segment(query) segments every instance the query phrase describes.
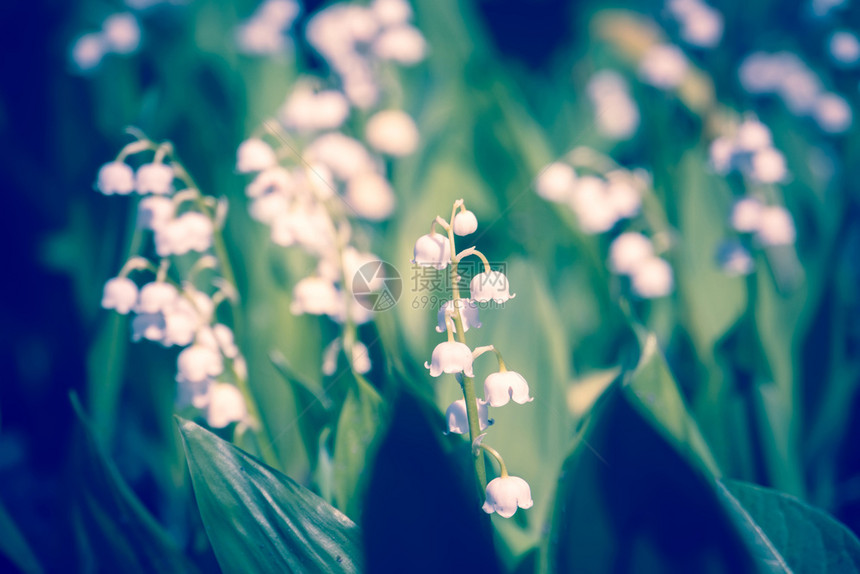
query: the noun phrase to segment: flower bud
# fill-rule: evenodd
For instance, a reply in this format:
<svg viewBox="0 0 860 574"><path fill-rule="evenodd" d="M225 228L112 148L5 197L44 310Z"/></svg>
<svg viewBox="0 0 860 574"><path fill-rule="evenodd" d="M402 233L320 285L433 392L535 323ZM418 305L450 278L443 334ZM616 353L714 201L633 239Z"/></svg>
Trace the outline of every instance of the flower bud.
<svg viewBox="0 0 860 574"><path fill-rule="evenodd" d="M453 221L453 229L455 234L459 236L464 236L472 234L477 230L478 224L475 214L472 211L466 210L465 211L461 211L456 214Z"/></svg>

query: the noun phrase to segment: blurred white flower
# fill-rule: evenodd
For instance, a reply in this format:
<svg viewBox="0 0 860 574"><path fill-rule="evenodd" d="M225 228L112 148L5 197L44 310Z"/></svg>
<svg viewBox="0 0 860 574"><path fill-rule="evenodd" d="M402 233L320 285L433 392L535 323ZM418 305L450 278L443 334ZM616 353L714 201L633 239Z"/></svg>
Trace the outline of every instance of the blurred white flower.
<svg viewBox="0 0 860 574"><path fill-rule="evenodd" d="M851 107L845 99L838 95L833 93L829 93L818 96L812 113L814 118L822 130L828 133L842 133L846 131L851 127L853 116Z"/></svg>
<svg viewBox="0 0 860 574"><path fill-rule="evenodd" d="M731 171L733 163L732 161L735 151L735 146L734 142L731 138L724 136L720 136L712 141L709 147L709 157L711 166L715 172L722 175L726 175Z"/></svg>
<svg viewBox="0 0 860 574"><path fill-rule="evenodd" d="M119 161L115 161L104 164L98 172L96 188L105 195L117 194L122 195L126 195L134 191L135 186L134 173L131 167L124 163Z"/></svg>
<svg viewBox="0 0 860 574"><path fill-rule="evenodd" d="M687 43L698 47L709 48L716 46L722 38L724 27L724 20L722 14L716 10L704 4L699 4L697 8L681 20L680 36Z"/></svg>
<svg viewBox="0 0 860 574"><path fill-rule="evenodd" d="M172 184L174 177L174 169L169 165L161 163L148 163L139 167L135 176L135 183L136 191L141 195L150 193L158 195L163 195L172 192L173 188Z"/></svg>
<svg viewBox="0 0 860 574"><path fill-rule="evenodd" d="M218 323L209 327L205 327L199 330L196 335L196 342L221 353L227 358L234 359L239 356L239 350L235 343L234 332L226 325Z"/></svg>
<svg viewBox="0 0 860 574"><path fill-rule="evenodd" d="M200 335L205 326L211 322L214 311L214 304L209 296L197 290L187 290L183 296L178 297L169 305L162 310L165 323L165 328L162 343L166 346L176 345L185 346L191 343L196 337L200 343ZM217 346L213 349L218 350Z"/></svg>
<svg viewBox="0 0 860 574"><path fill-rule="evenodd" d="M842 65L849 66L856 64L860 59L860 41L854 33L843 30L833 32L829 39L828 46L831 57L838 63Z"/></svg>
<svg viewBox="0 0 860 574"><path fill-rule="evenodd" d="M135 283L126 277L116 277L107 281L104 286L101 306L106 309L112 309L121 314L125 315L136 306L138 297L138 289Z"/></svg>
<svg viewBox="0 0 860 574"><path fill-rule="evenodd" d="M145 284L140 290L138 302L134 310L139 314L152 314L162 312L173 304L179 296L178 290L171 284L161 281L156 281Z"/></svg>
<svg viewBox="0 0 860 574"><path fill-rule="evenodd" d="M589 175L578 179L569 201L570 206L577 216L580 226L584 232L589 234L606 232L616 224L620 217L612 203L608 200L607 182L599 177Z"/></svg>
<svg viewBox="0 0 860 574"><path fill-rule="evenodd" d="M689 64L685 54L676 46L672 45L658 44L649 48L642 58L639 64L639 75L642 81L661 89L671 89L679 87L687 72Z"/></svg>
<svg viewBox="0 0 860 574"><path fill-rule="evenodd" d="M208 403L206 409L206 418L209 426L215 428L224 428L232 422L240 422L248 416L247 407L244 398L238 388L231 384L225 383L215 383L210 387L208 395Z"/></svg>
<svg viewBox="0 0 860 574"><path fill-rule="evenodd" d="M256 138L251 138L241 143L237 151L237 163L236 168L239 173L247 173L261 171L273 166L277 163L275 152L267 143L260 139Z"/></svg>
<svg viewBox="0 0 860 574"><path fill-rule="evenodd" d="M629 179L623 176L615 177L611 173L606 176L610 178L605 190L606 196L606 200L618 218L632 218L639 212L642 200L639 190L633 185Z"/></svg>
<svg viewBox="0 0 860 574"><path fill-rule="evenodd" d="M130 13L120 13L109 16L105 19L102 25L102 31L104 40L108 50L116 53L126 55L134 52L139 48L141 34L138 22L134 15Z"/></svg>
<svg viewBox="0 0 860 574"><path fill-rule="evenodd" d="M335 177L345 182L354 176L367 172L376 170L376 165L372 157L365 147L357 140L338 132L331 132L320 136L311 143L305 150L305 157L307 161L313 163L318 162L328 167Z"/></svg>
<svg viewBox="0 0 860 574"><path fill-rule="evenodd" d="M296 0L266 0L254 11L254 17L259 18L267 22L284 30L288 29L293 23L300 11L300 6Z"/></svg>
<svg viewBox="0 0 860 574"><path fill-rule="evenodd" d="M459 236L465 236L474 233L478 227L478 222L474 213L469 210L464 210L458 212L454 217L452 224L454 233Z"/></svg>
<svg viewBox="0 0 860 574"><path fill-rule="evenodd" d="M772 143L772 137L770 129L758 120L750 118L743 121L738 127L735 136L735 146L744 151L752 152L771 147Z"/></svg>
<svg viewBox="0 0 860 574"><path fill-rule="evenodd" d="M480 328L482 324L479 317L479 309L476 303L470 299L460 298L457 306L460 312L464 333L471 328ZM453 318L455 311L455 302L452 300L444 303L440 308L437 314L437 324L436 331L440 333L447 331L446 318L450 317ZM456 327L452 319L452 326L453 324L456 332Z"/></svg>
<svg viewBox="0 0 860 574"><path fill-rule="evenodd" d="M776 183L784 180L788 174L784 155L779 151L773 148L765 148L754 153L751 159L751 176L760 182L765 183Z"/></svg>
<svg viewBox="0 0 860 574"><path fill-rule="evenodd" d="M410 25L399 25L384 30L373 43L373 51L376 56L384 60L390 60L405 65L414 65L420 62L425 58L427 50L426 41L419 30Z"/></svg>
<svg viewBox="0 0 860 574"><path fill-rule="evenodd" d="M223 371L223 360L221 354L205 346L195 344L184 349L179 355L177 359L177 364L178 372L177 377L181 380L185 380L193 383L200 382L208 378L220 375Z"/></svg>
<svg viewBox="0 0 860 574"><path fill-rule="evenodd" d="M620 235L611 243L609 251L609 267L615 273L624 275L631 274L641 262L649 258L653 255L653 246L650 240L642 234L634 232L625 232Z"/></svg>
<svg viewBox="0 0 860 574"><path fill-rule="evenodd" d="M524 377L517 372L504 370L500 372L493 373L487 376L484 382L484 397L488 404L493 407L498 407L503 406L511 400L519 404L524 404L533 400L529 395L529 389L528 384Z"/></svg>
<svg viewBox="0 0 860 574"><path fill-rule="evenodd" d="M401 157L412 154L416 150L419 140L419 133L414 121L409 115L400 110L383 110L373 115L367 122L365 132L365 138L371 147L382 153L397 157Z"/></svg>
<svg viewBox="0 0 860 574"><path fill-rule="evenodd" d="M786 208L779 206L768 206L763 209L760 218L759 225L757 229L756 238L759 243L764 246L772 246L793 244L796 238L796 232L793 218Z"/></svg>
<svg viewBox="0 0 860 574"><path fill-rule="evenodd" d="M349 116L350 109L348 100L342 93L334 90L327 90L315 92L311 84L300 82L292 91L279 112L280 119L286 128L300 132L308 132L335 129L339 128Z"/></svg>
<svg viewBox="0 0 860 574"><path fill-rule="evenodd" d="M448 433L465 434L469 433L469 426L467 410L465 399L460 399L453 402L446 410L445 418L447 419ZM489 425L487 403L481 399L476 399L479 422L479 427L481 431L485 430Z"/></svg>
<svg viewBox="0 0 860 574"><path fill-rule="evenodd" d="M293 289L293 300L290 306L290 310L294 315L305 314L323 315L328 314L336 314L339 303L339 292L331 280L319 277L306 277L298 282Z"/></svg>
<svg viewBox="0 0 860 574"><path fill-rule="evenodd" d="M657 298L665 296L671 293L674 287L673 270L667 261L655 256L640 261L631 274L631 285L635 294L643 298Z"/></svg>
<svg viewBox="0 0 860 574"><path fill-rule="evenodd" d="M730 222L733 228L742 233L750 233L754 232L758 229L764 207L760 201L754 198L743 198L734 203L730 217Z"/></svg>
<svg viewBox="0 0 860 574"><path fill-rule="evenodd" d="M491 300L498 304L506 301L515 297L515 294L511 294L508 280L505 274L499 271L485 271L485 272L474 275L470 282L470 291L471 299L477 302L487 302Z"/></svg>
<svg viewBox="0 0 860 574"><path fill-rule="evenodd" d="M524 479L514 476L504 476L493 479L486 487L486 499L482 509L488 514L495 512L506 519L514 515L518 507L525 509L531 508L533 504L529 485Z"/></svg>
<svg viewBox="0 0 860 574"><path fill-rule="evenodd" d="M371 10L378 21L384 26L392 26L405 23L411 19L413 14L411 6L406 0L373 0L370 5Z"/></svg>
<svg viewBox="0 0 860 574"><path fill-rule="evenodd" d="M258 198L263 196L268 193L280 193L285 195L294 187L294 178L288 170L280 166L274 166L260 172L248 185L245 190L246 194L249 198Z"/></svg>
<svg viewBox="0 0 860 574"><path fill-rule="evenodd" d="M186 212L155 230L155 241L156 251L160 257L166 257L170 255L183 255L191 251L202 252L208 250L213 244L214 225L211 219L199 212Z"/></svg>
<svg viewBox="0 0 860 574"><path fill-rule="evenodd" d="M284 53L290 45L282 29L260 18L252 18L236 25L234 36L237 48L240 53L253 56L269 56Z"/></svg>
<svg viewBox="0 0 860 574"><path fill-rule="evenodd" d="M615 140L627 140L635 133L640 121L639 109L630 95L629 88L625 79L615 71L609 70L602 70L592 76L586 88L594 110L595 122L598 131L605 137Z"/></svg>
<svg viewBox="0 0 860 574"><path fill-rule="evenodd" d="M164 338L165 326L164 316L160 312L156 313L139 313L132 319L132 341L137 342L144 338L151 341L160 341Z"/></svg>
<svg viewBox="0 0 860 574"><path fill-rule="evenodd" d="M88 72L96 68L101 62L108 49L104 36L100 33L90 33L80 36L74 43L71 50L71 59L78 71L83 72Z"/></svg>
<svg viewBox="0 0 860 574"><path fill-rule="evenodd" d="M342 339L336 338L332 343L327 346L323 353L322 373L328 377L334 375L337 369L337 360L342 347ZM354 341L352 351L352 365L356 372L363 374L369 372L372 366L369 355L369 349L360 341Z"/></svg>
<svg viewBox="0 0 860 574"><path fill-rule="evenodd" d="M429 369L431 377L439 377L442 373L451 374L463 372L466 377L474 377L473 366L473 357L471 349L465 344L458 342L446 341L439 344L434 348L430 362L425 362L425 368Z"/></svg>
<svg viewBox="0 0 860 574"><path fill-rule="evenodd" d="M438 269L442 269L448 266L451 261L451 246L448 237L438 233L434 233L421 236L416 242L414 247L412 263L420 266L431 267Z"/></svg>
<svg viewBox="0 0 860 574"><path fill-rule="evenodd" d="M554 162L545 167L538 175L535 184L535 189L538 195L546 200L556 202L566 202L572 197L576 178L575 170L569 165L561 162Z"/></svg>
<svg viewBox="0 0 860 574"><path fill-rule="evenodd" d="M396 204L396 197L390 184L386 178L373 172L365 172L350 178L347 184L345 194L345 201L348 205L358 216L371 221L379 221L389 218L394 211Z"/></svg>
<svg viewBox="0 0 860 574"><path fill-rule="evenodd" d="M276 220L281 217L290 214L290 202L289 198L286 194L276 191L265 194L253 200L249 205L249 213L253 219L266 224L273 225Z"/></svg>

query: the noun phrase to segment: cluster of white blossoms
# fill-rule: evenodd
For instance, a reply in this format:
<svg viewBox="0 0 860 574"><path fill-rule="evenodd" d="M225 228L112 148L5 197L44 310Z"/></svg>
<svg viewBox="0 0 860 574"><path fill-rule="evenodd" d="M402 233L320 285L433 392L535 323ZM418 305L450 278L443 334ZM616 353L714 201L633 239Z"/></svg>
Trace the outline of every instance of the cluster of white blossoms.
<svg viewBox="0 0 860 574"><path fill-rule="evenodd" d="M667 0L666 7L670 14L678 21L680 28L680 36L683 41L693 46L704 48L713 48L720 42L724 29L724 18L719 11L699 0Z"/></svg>
<svg viewBox="0 0 860 574"><path fill-rule="evenodd" d="M793 244L796 239L796 230L793 218L788 210L780 205L769 205L757 197L749 196L738 200L733 204L729 220L730 225L739 237L724 240L718 245L716 255L717 262L725 273L731 276L747 275L756 268L751 252L753 248L780 246Z"/></svg>
<svg viewBox="0 0 860 574"><path fill-rule="evenodd" d="M690 67L689 61L684 53L678 46L670 44L654 44L648 48L639 62L638 69L638 74L641 81L660 89L667 90L678 88L684 80Z"/></svg>
<svg viewBox="0 0 860 574"><path fill-rule="evenodd" d="M739 67L739 78L744 89L751 94L758 95L774 94L780 98L788 110L797 116L812 117L822 131L832 134L844 133L852 126L853 112L846 99L835 93L825 90L819 77L796 54L784 51L774 53L756 52L746 57Z"/></svg>
<svg viewBox="0 0 860 574"><path fill-rule="evenodd" d="M449 433L469 434L473 447L478 477L483 484L486 480L482 448L500 463L500 476L486 484L486 499L482 509L489 514L495 512L504 517L511 517L518 508L528 509L533 505L529 485L521 478L508 475L505 464L498 452L483 443L483 431L492 423L488 417L488 407L501 407L512 401L519 404L531 402L528 384L521 374L507 369L500 352L491 345L472 349L467 345L465 333L471 328L480 328L479 304L493 302L500 305L513 298L506 275L499 271L492 270L486 257L473 246L457 253L454 237L473 234L477 229L478 223L474 213L466 209L462 198L454 203L450 221L437 216L432 222L429 234L421 236L415 243L412 264L441 270L449 269L453 286L451 299L439 308L437 331L447 333L447 340L434 347L431 360L424 364L433 378L446 374L453 374L461 386L463 398L452 403L445 412ZM489 351L495 352L499 368L484 379L483 398L477 399L474 386L474 359ZM468 298L461 295L458 283L458 265L463 258L472 255L479 257L484 264L484 272L476 274L470 281ZM436 227L441 227L444 233L439 233Z"/></svg>
<svg viewBox="0 0 860 574"><path fill-rule="evenodd" d="M242 53L253 56L265 56L283 53L291 47L292 43L289 34L295 20L300 12L300 6L296 0L264 0L248 18L237 25L235 29L235 39L238 50Z"/></svg>
<svg viewBox="0 0 860 574"><path fill-rule="evenodd" d="M427 47L424 35L411 23L413 12L408 0L373 0L367 5L355 3L336 3L316 13L309 21L305 32L308 41L327 62L340 79L343 91L351 103L361 109L367 109L377 105L381 95L379 67L385 62L393 62L402 65L411 66L423 61L427 53Z"/></svg>
<svg viewBox="0 0 860 574"><path fill-rule="evenodd" d="M132 13L124 12L108 16L102 23L100 30L83 34L76 39L72 46L70 56L73 65L78 72L85 73L95 70L107 54L115 54L125 56L135 53L139 49L141 38L141 30L137 19Z"/></svg>
<svg viewBox="0 0 860 574"><path fill-rule="evenodd" d="M755 182L769 184L784 181L788 175L785 157L780 151L774 148L770 129L756 118L749 117L735 127L733 134L718 137L712 141L709 148L710 162L715 172L721 175L726 175L733 171L738 171Z"/></svg>
<svg viewBox="0 0 860 574"><path fill-rule="evenodd" d="M643 197L650 189L650 177L640 170L631 171L620 167L610 159L589 148L576 148L562 160L551 163L541 171L535 182L535 189L538 195L547 200L568 206L576 215L580 227L585 233L592 234L613 232L622 222L640 219ZM670 294L674 288L674 275L668 262L659 257L652 240L640 233L626 232L616 237L610 245L608 261L610 270L620 276L629 278L632 292L643 298L658 298ZM588 170L588 175L577 175L577 169Z"/></svg>
<svg viewBox="0 0 860 574"><path fill-rule="evenodd" d="M586 88L586 92L594 110L594 117L595 125L599 133L610 140L626 140L632 137L638 128L640 121L640 113L637 105L631 96L629 86L626 80L617 72L607 69L595 73L590 79Z"/></svg>
<svg viewBox="0 0 860 574"><path fill-rule="evenodd" d="M167 347L182 347L177 359L178 407L193 406L203 412L210 426L223 427L232 422L250 422L244 396L229 380L241 385L246 377L245 362L236 345L231 328L217 321L217 310L221 302L235 297L235 287L215 272L223 267L223 263L212 254L214 237L225 214L225 206L201 194L182 166L175 158L170 143L156 144L141 136L138 140L127 145L115 159L100 167L95 188L105 195L137 195L137 232L152 236L157 264L140 255L131 256L117 276L108 280L103 289L102 307L132 316L132 341L149 340ZM129 277L132 272L139 274L155 274L154 278L140 285ZM198 285L200 275L206 270L216 274L204 289ZM154 153L150 162L139 163L140 156ZM139 162L136 171L127 161L132 155ZM183 257L183 266L174 265L177 257Z"/></svg>

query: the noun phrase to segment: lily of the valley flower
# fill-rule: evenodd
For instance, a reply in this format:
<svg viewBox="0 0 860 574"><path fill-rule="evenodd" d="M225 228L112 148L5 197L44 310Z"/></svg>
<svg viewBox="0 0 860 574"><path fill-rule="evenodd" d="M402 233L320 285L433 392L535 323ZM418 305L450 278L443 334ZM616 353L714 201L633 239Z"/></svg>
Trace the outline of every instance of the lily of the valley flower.
<svg viewBox="0 0 860 574"><path fill-rule="evenodd" d="M474 301L481 302L487 302L491 300L497 303L502 303L515 297L515 294L511 294L507 277L501 271L488 271L476 275L471 279L470 286L471 297Z"/></svg>
<svg viewBox="0 0 860 574"><path fill-rule="evenodd" d="M223 360L221 354L206 346L198 344L195 344L183 350L179 355L177 359L178 372L177 379L196 383L204 380L209 377L214 377L220 375L223 371Z"/></svg>
<svg viewBox="0 0 860 574"><path fill-rule="evenodd" d="M209 390L209 401L206 410L207 423L214 428L222 428L233 422L243 421L247 416L247 407L240 391L233 385L226 383L214 383Z"/></svg>
<svg viewBox="0 0 860 574"><path fill-rule="evenodd" d="M161 281L157 281L146 284L141 288L138 302L136 306L135 311L140 314L160 312L172 305L179 295L178 290L171 284Z"/></svg>
<svg viewBox="0 0 860 574"><path fill-rule="evenodd" d="M462 322L464 332L468 331L471 327L480 328L482 324L479 317L479 310L477 304L469 299L461 298L458 305ZM436 331L440 333L446 332L446 324L447 318L453 317L455 312L455 303L453 300L445 302L440 308L437 315L438 323ZM454 330L456 333L456 326L454 326Z"/></svg>
<svg viewBox="0 0 860 574"><path fill-rule="evenodd" d="M518 508L528 509L533 506L529 484L521 478L513 476L501 476L491 481L486 487L486 500L482 508L488 514L495 512L505 518L511 518Z"/></svg>
<svg viewBox="0 0 860 574"><path fill-rule="evenodd" d="M236 170L241 173L248 173L261 171L273 166L278 162L274 151L267 143L260 139L256 138L252 138L244 141L239 147L237 151L237 159Z"/></svg>
<svg viewBox="0 0 860 574"><path fill-rule="evenodd" d="M116 310L120 314L127 314L136 305L138 297L138 289L135 283L126 277L116 277L107 281L104 287L103 296L101 304L103 308Z"/></svg>
<svg viewBox="0 0 860 574"><path fill-rule="evenodd" d="M513 371L503 370L503 371L490 374L484 381L484 396L490 406L495 407L503 406L511 400L519 404L524 404L533 400L529 395L529 389L528 384L522 375Z"/></svg>
<svg viewBox="0 0 860 574"><path fill-rule="evenodd" d="M122 195L126 195L132 192L135 188L134 173L131 167L124 163L119 161L115 161L104 164L100 169L98 173L96 188L102 193L106 195L117 194Z"/></svg>
<svg viewBox="0 0 860 574"><path fill-rule="evenodd" d="M136 191L140 194L148 194L163 195L172 192L172 184L174 177L174 171L172 167L168 165L160 163L149 163L141 166L137 171L135 178L135 183Z"/></svg>
<svg viewBox="0 0 860 574"><path fill-rule="evenodd" d="M477 230L478 224L476 216L472 211L466 210L457 213L454 218L453 223L453 228L455 235L464 236L472 234Z"/></svg>
<svg viewBox="0 0 860 574"><path fill-rule="evenodd" d="M446 417L449 433L464 434L469 433L469 427L466 402L465 399L460 399L453 402L446 410ZM480 399L476 399L477 404L480 430L483 431L491 424L488 418L488 410L486 401Z"/></svg>
<svg viewBox="0 0 860 574"><path fill-rule="evenodd" d="M430 376L437 377L443 373L452 374L463 372L466 377L474 377L473 368L473 357L471 349L465 344L458 342L449 341L438 344L435 348L430 362L425 362L425 368L430 369Z"/></svg>
<svg viewBox="0 0 860 574"><path fill-rule="evenodd" d="M434 232L420 237L416 242L414 248L414 256L411 262L420 266L431 267L441 270L448 266L451 261L451 251L449 238L438 233Z"/></svg>

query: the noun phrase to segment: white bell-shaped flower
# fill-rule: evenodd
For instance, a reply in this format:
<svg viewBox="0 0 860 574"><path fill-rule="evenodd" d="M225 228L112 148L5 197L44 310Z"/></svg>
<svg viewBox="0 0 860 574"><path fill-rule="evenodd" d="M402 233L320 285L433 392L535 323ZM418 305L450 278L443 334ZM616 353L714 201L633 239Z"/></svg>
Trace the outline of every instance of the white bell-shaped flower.
<svg viewBox="0 0 860 574"><path fill-rule="evenodd" d="M343 290L337 289L336 294L335 308L333 312L329 312L328 315L332 320L340 324L345 323L347 316L347 311L352 322L357 325L362 325L372 320L375 314L372 308L368 308L362 304L353 296L351 300L348 299L347 295Z"/></svg>
<svg viewBox="0 0 860 574"><path fill-rule="evenodd" d="M370 5L373 14L382 26L392 26L408 22L412 17L412 8L406 0L373 0Z"/></svg>
<svg viewBox="0 0 860 574"><path fill-rule="evenodd" d="M146 229L155 230L159 229L172 220L175 212L175 206L172 200L167 197L155 195L151 195L141 199L138 205L138 211L137 224L139 228Z"/></svg>
<svg viewBox="0 0 860 574"><path fill-rule="evenodd" d="M131 280L126 277L116 277L107 281L104 287L101 304L104 309L113 309L117 312L124 315L136 306L139 291L136 284Z"/></svg>
<svg viewBox="0 0 860 574"><path fill-rule="evenodd" d="M716 260L721 269L729 276L738 276L747 275L755 269L755 264L750 254L739 241L725 241L719 245L716 254Z"/></svg>
<svg viewBox="0 0 860 574"><path fill-rule="evenodd" d="M171 255L183 255L191 251L202 252L208 250L213 244L214 226L211 219L199 212L187 212L158 228L155 233L155 243L157 255L164 257Z"/></svg>
<svg viewBox="0 0 860 574"><path fill-rule="evenodd" d="M513 371L504 370L499 372L493 373L487 376L484 382L484 397L490 406L495 407L503 406L511 400L519 404L524 404L533 400L529 395L529 389L528 384L522 375Z"/></svg>
<svg viewBox="0 0 860 574"><path fill-rule="evenodd" d="M79 37L74 43L71 50L71 60L78 71L84 73L92 71L100 64L108 49L103 33L88 33Z"/></svg>
<svg viewBox="0 0 860 574"><path fill-rule="evenodd" d="M411 25L399 25L384 30L373 43L372 49L375 55L384 60L390 60L408 66L417 64L425 58L427 51L426 41L420 31Z"/></svg>
<svg viewBox="0 0 860 574"><path fill-rule="evenodd" d="M340 91L328 90L315 92L311 85L301 82L291 93L279 113L281 121L287 129L305 133L316 131L338 129L349 116L350 107L347 99Z"/></svg>
<svg viewBox="0 0 860 574"><path fill-rule="evenodd" d="M758 181L764 183L777 183L785 179L788 174L785 157L781 152L773 148L765 148L754 153L750 161L751 171L750 175Z"/></svg>
<svg viewBox="0 0 860 574"><path fill-rule="evenodd" d="M730 217L730 222L733 228L742 233L751 233L758 229L764 207L760 201L754 198L744 198L739 200L733 205Z"/></svg>
<svg viewBox="0 0 860 574"><path fill-rule="evenodd" d="M373 158L364 146L357 140L338 132L331 132L320 136L311 143L305 150L305 159L312 164L318 162L328 167L338 180L347 181L353 177L369 171L375 171L376 165Z"/></svg>
<svg viewBox="0 0 860 574"><path fill-rule="evenodd" d="M473 300L479 302L483 302L494 301L497 305L515 297L515 294L511 294L508 280L505 274L499 271L487 271L474 276L470 282L470 293Z"/></svg>
<svg viewBox="0 0 860 574"><path fill-rule="evenodd" d="M743 151L752 152L771 147L772 143L772 137L770 129L761 122L755 119L747 119L738 126L735 136L735 145Z"/></svg>
<svg viewBox="0 0 860 574"><path fill-rule="evenodd" d="M411 154L416 150L419 140L419 133L416 125L411 116L400 110L383 110L373 115L367 122L365 129L365 137L369 145L381 153L397 157L403 157Z"/></svg>
<svg viewBox="0 0 860 574"><path fill-rule="evenodd" d="M482 507L485 512L489 514L495 512L505 518L511 518L518 508L527 509L533 506L529 484L521 478L513 476L502 476L492 480L486 487L486 500Z"/></svg>
<svg viewBox="0 0 860 574"><path fill-rule="evenodd" d="M461 298L457 306L459 309L464 331L465 332L472 328L479 328L483 325L480 320L478 305L473 301L469 299ZM455 311L455 301L451 300L443 304L438 311L437 318L438 324L435 330L440 333L447 331L446 318L450 317L453 318ZM456 326L454 330L456 333Z"/></svg>
<svg viewBox="0 0 860 574"><path fill-rule="evenodd" d="M578 179L569 201L572 210L576 213L578 221L584 232L591 234L604 232L610 230L618 220L619 216L614 205L610 200L607 191L608 183L601 178L594 176L585 176Z"/></svg>
<svg viewBox="0 0 860 574"><path fill-rule="evenodd" d="M634 232L625 232L620 235L614 240L610 246L609 255L609 265L611 270L615 273L624 275L632 273L639 263L653 255L653 247L651 241L642 234Z"/></svg>
<svg viewBox="0 0 860 574"><path fill-rule="evenodd" d="M671 89L676 88L682 83L689 67L689 63L685 55L676 45L661 45L657 44L649 48L640 61L638 70L640 78L646 83L662 89Z"/></svg>
<svg viewBox="0 0 860 574"><path fill-rule="evenodd" d="M240 422L248 416L247 406L243 396L237 387L228 383L214 383L209 390L209 401L206 410L206 418L209 426L215 428L223 428L233 422Z"/></svg>
<svg viewBox="0 0 860 574"><path fill-rule="evenodd" d="M226 325L219 323L210 327L206 327L198 331L196 335L196 343L206 346L221 353L228 358L235 359L239 354L239 350L235 343L233 331Z"/></svg>
<svg viewBox="0 0 860 574"><path fill-rule="evenodd" d="M478 227L478 222L474 213L468 209L457 213L454 217L452 225L454 233L459 236L465 236L474 233Z"/></svg>
<svg viewBox="0 0 860 574"><path fill-rule="evenodd" d="M606 188L606 199L617 217L620 218L631 218L638 214L641 206L642 200L639 190L629 181L625 178L619 177L610 180Z"/></svg>
<svg viewBox="0 0 860 574"><path fill-rule="evenodd" d="M198 382L189 382L177 376L177 394L175 402L177 408L184 408L190 406L202 409L206 408L210 401L210 390L213 383L212 379L208 378Z"/></svg>
<svg viewBox="0 0 860 574"><path fill-rule="evenodd" d="M472 352L466 344L452 341L447 341L439 344L434 348L430 362L425 362L425 368L428 368L432 377L439 377L442 373L451 374L463 372L465 376L470 377L474 376L473 369L473 357Z"/></svg>
<svg viewBox="0 0 860 574"><path fill-rule="evenodd" d="M709 156L710 164L714 171L721 175L727 175L732 168L736 150L735 143L733 139L725 136L720 136L712 141L709 147Z"/></svg>
<svg viewBox="0 0 860 574"><path fill-rule="evenodd" d="M219 376L223 371L223 359L221 354L203 345L196 344L184 349L179 355L177 359L178 377L193 383L202 381L207 378Z"/></svg>
<svg viewBox="0 0 860 574"><path fill-rule="evenodd" d="M138 302L134 312L141 313L159 313L172 306L179 296L178 290L171 284L161 281L149 282L141 288Z"/></svg>
<svg viewBox="0 0 860 574"><path fill-rule="evenodd" d="M766 246L789 245L794 243L796 238L796 231L793 218L787 209L781 206L770 206L763 208L756 235L757 241L762 245Z"/></svg>
<svg viewBox="0 0 860 574"><path fill-rule="evenodd" d="M191 343L203 328L211 322L214 311L214 304L211 298L204 293L188 287L183 296L178 297L172 304L163 310L165 325L165 333L162 342L165 346L177 345L185 346Z"/></svg>
<svg viewBox="0 0 860 574"><path fill-rule="evenodd" d="M174 171L172 166L161 163L151 163L145 164L138 168L135 178L136 191L140 194L151 194L162 195L169 194L173 189L172 183L174 178Z"/></svg>
<svg viewBox="0 0 860 574"><path fill-rule="evenodd" d="M386 178L374 172L365 172L351 178L348 182L344 199L348 206L360 217L372 221L381 221L390 217L396 206L396 197L390 184Z"/></svg>
<svg viewBox="0 0 860 574"><path fill-rule="evenodd" d="M342 338L336 338L332 343L327 346L323 353L322 373L328 377L334 375L337 369L337 362L342 346ZM356 372L363 374L369 372L372 366L369 355L369 349L360 341L354 341L352 351L352 365Z"/></svg>
<svg viewBox="0 0 860 574"><path fill-rule="evenodd" d="M576 174L574 170L570 165L560 162L554 162L545 167L541 173L537 176L535 183L535 189L538 195L547 201L558 202L566 202L573 196L576 179Z"/></svg>
<svg viewBox="0 0 860 574"><path fill-rule="evenodd" d="M460 399L455 401L447 408L445 417L446 417L449 433L466 434L469 432L469 427L467 409L465 399ZM480 430L483 431L489 426L487 403L481 399L476 399Z"/></svg>
<svg viewBox="0 0 860 574"><path fill-rule="evenodd" d="M339 303L339 292L331 280L320 277L307 277L298 282L293 290L293 300L289 308L293 314L309 314L320 315L336 313Z"/></svg>
<svg viewBox="0 0 860 574"><path fill-rule="evenodd" d="M635 268L631 275L631 285L635 294L643 298L659 298L670 294L674 287L674 279L672 269L668 262L656 256L652 256L640 262Z"/></svg>
<svg viewBox="0 0 860 574"><path fill-rule="evenodd" d="M290 202L289 198L286 194L278 192L271 192L258 197L251 202L249 206L249 213L253 219L265 224L273 225L277 218L290 214Z"/></svg>
<svg viewBox="0 0 860 574"><path fill-rule="evenodd" d="M274 151L269 144L258 138L251 138L241 143L237 151L237 159L236 170L241 173L248 173L261 171L273 166L278 162Z"/></svg>
<svg viewBox="0 0 860 574"><path fill-rule="evenodd" d="M421 236L416 242L414 248L414 255L411 262L417 265L427 267L433 267L437 269L442 269L448 266L451 261L451 245L448 237L438 233L434 232L433 233Z"/></svg>
<svg viewBox="0 0 860 574"><path fill-rule="evenodd" d="M833 134L842 133L848 130L851 126L853 118L852 110L848 102L842 97L836 94L830 93L819 95L816 99L812 113L813 117L823 131Z"/></svg>
<svg viewBox="0 0 860 574"><path fill-rule="evenodd" d="M117 194L122 195L126 195L134 191L135 186L134 177L134 173L131 167L124 163L119 161L115 161L104 164L99 170L96 185L98 190L105 195Z"/></svg>
<svg viewBox="0 0 860 574"><path fill-rule="evenodd" d="M235 29L234 35L239 53L255 56L264 56L280 54L286 51L288 44L282 28L260 17L255 16L238 24Z"/></svg>
<svg viewBox="0 0 860 574"><path fill-rule="evenodd" d="M110 50L118 54L130 54L136 51L140 44L141 31L137 19L130 13L119 13L110 16L105 19L102 25L102 31L106 44Z"/></svg>

